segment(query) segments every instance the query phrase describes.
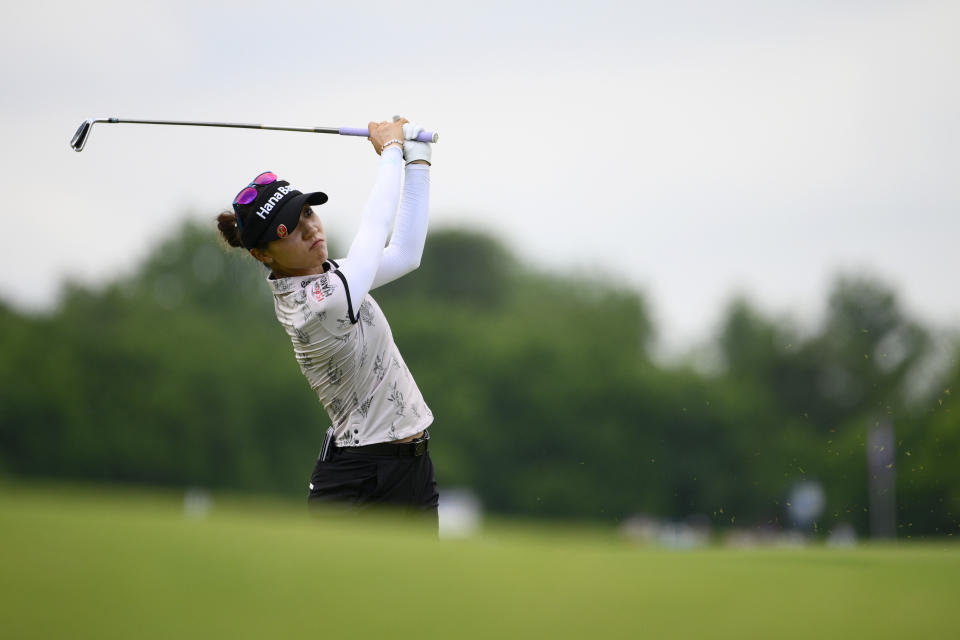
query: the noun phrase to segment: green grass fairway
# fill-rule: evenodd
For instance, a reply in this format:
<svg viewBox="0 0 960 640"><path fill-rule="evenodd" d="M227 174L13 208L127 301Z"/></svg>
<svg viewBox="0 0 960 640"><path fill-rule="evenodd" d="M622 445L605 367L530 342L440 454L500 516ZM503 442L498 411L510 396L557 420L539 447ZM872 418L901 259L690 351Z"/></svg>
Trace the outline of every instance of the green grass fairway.
<svg viewBox="0 0 960 640"><path fill-rule="evenodd" d="M960 546L946 542L837 550L822 548L796 549L667 551L640 547L597 532L504 526L472 540L439 542L387 521L352 523L310 520L301 508L220 497L206 519L185 518L181 494L132 490L0 485L0 637L7 638L452 638L806 638L956 638L960 597Z"/></svg>

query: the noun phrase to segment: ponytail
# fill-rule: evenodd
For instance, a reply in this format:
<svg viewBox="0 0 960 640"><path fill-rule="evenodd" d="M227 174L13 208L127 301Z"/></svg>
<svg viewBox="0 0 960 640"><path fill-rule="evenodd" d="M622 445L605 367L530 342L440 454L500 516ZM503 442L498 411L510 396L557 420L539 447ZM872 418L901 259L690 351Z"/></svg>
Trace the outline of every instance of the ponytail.
<svg viewBox="0 0 960 640"><path fill-rule="evenodd" d="M240 231L237 227L235 213L228 211L223 211L216 218L219 231L224 241L231 247L243 247L241 239Z"/></svg>

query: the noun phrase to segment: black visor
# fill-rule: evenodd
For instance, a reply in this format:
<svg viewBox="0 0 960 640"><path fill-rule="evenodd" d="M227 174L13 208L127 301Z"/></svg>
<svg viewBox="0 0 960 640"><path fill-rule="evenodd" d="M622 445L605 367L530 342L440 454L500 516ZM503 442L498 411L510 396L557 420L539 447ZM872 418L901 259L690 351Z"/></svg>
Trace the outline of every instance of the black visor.
<svg viewBox="0 0 960 640"><path fill-rule="evenodd" d="M329 199L324 192L303 193L294 189L286 181L278 180L266 185L253 185L258 191L257 198L248 204L235 204L234 208L238 218L242 244L248 249L264 246L275 240L284 238L295 229L299 221L301 211L305 205L321 205Z"/></svg>

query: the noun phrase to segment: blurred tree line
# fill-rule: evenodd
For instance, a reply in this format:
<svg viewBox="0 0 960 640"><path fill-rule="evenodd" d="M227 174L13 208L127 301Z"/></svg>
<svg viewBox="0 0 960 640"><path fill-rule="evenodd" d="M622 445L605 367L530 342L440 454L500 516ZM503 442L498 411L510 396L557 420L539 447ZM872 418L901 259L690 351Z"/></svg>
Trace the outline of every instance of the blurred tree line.
<svg viewBox="0 0 960 640"><path fill-rule="evenodd" d="M651 356L655 333L642 296L630 290L596 284L587 272L548 275L529 271L492 238L459 230L432 233L419 271L374 292L390 320L396 340L436 417L432 446L441 486L471 486L489 509L502 513L613 520L638 512L676 519L702 513L719 525L784 525L789 488L804 478L821 482L828 502L819 526L849 523L865 534L868 521L866 433L877 422L891 419L896 431L897 517L903 535L951 534L957 530L960 511L960 426L951 390L960 389L957 342L935 343L930 332L907 316L888 287L871 279L840 278L833 288L822 325L804 333L785 320L767 317L745 299L731 302L711 350L715 364L708 373L689 364L658 365ZM207 228L191 222L155 250L137 272L97 290L70 285L54 313L31 316L0 306L0 475L223 488L305 496L308 478L328 420L298 369L287 338L275 319L263 268L241 252L225 250ZM954 363L945 371L930 364L938 359Z"/></svg>

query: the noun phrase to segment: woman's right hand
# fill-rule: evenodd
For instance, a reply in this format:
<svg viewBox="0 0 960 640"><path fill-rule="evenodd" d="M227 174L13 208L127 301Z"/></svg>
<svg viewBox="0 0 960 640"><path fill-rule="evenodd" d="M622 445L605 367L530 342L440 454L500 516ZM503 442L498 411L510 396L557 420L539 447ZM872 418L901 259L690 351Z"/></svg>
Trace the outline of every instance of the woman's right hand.
<svg viewBox="0 0 960 640"><path fill-rule="evenodd" d="M372 121L368 123L368 130L369 134L368 139L372 143L377 154L380 155L383 150L384 144L392 140L396 140L400 141L400 145L393 144L402 148L404 137L402 126L409 121L404 118L402 118L393 122L382 121L378 123Z"/></svg>

